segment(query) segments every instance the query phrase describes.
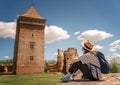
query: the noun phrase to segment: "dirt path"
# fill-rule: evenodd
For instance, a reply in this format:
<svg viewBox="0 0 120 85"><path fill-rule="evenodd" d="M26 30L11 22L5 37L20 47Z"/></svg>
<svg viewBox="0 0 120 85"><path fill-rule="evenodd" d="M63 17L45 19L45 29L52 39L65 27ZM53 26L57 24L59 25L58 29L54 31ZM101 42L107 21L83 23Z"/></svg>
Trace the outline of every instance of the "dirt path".
<svg viewBox="0 0 120 85"><path fill-rule="evenodd" d="M74 81L64 82L57 83L56 85L120 85L120 73L118 74L119 73L115 73L113 74L112 72L111 74L103 75L102 76L102 80L100 81L92 81L80 79L80 76L82 75L78 75L76 76Z"/></svg>

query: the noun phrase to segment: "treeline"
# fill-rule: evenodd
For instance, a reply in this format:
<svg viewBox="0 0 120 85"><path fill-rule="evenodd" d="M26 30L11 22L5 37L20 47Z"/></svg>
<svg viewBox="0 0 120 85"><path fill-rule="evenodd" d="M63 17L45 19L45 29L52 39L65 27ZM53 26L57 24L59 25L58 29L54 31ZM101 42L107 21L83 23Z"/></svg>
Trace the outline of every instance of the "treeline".
<svg viewBox="0 0 120 85"><path fill-rule="evenodd" d="M13 63L13 59L9 59L5 60L0 60L0 64L12 64Z"/></svg>
<svg viewBox="0 0 120 85"><path fill-rule="evenodd" d="M56 60L45 60L45 65L47 63L55 65L57 62Z"/></svg>
<svg viewBox="0 0 120 85"><path fill-rule="evenodd" d="M113 63L110 63L110 72L113 73L120 73L120 63L115 62L111 62Z"/></svg>
<svg viewBox="0 0 120 85"><path fill-rule="evenodd" d="M110 72L113 73L120 73L120 63L115 62L111 62L113 63L110 63ZM0 64L13 64L13 59L8 59L6 60L0 60ZM55 60L50 60L46 61L45 59L45 65L46 63L54 64L54 65L58 62ZM45 66L46 69L46 65Z"/></svg>

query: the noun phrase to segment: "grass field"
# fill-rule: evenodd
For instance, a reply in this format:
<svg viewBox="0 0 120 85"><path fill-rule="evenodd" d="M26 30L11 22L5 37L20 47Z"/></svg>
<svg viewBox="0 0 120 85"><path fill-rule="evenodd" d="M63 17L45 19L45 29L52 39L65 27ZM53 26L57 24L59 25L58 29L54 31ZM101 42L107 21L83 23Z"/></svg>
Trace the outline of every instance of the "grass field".
<svg viewBox="0 0 120 85"><path fill-rule="evenodd" d="M59 79L64 75L62 74L37 74L33 75L0 75L0 85L55 85L57 82L61 82L60 81Z"/></svg>

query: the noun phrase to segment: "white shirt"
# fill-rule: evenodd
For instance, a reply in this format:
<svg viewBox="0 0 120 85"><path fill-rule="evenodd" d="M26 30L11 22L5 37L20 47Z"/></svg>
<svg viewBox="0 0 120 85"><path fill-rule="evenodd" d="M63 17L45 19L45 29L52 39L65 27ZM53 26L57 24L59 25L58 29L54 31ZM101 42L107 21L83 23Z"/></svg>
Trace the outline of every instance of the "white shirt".
<svg viewBox="0 0 120 85"><path fill-rule="evenodd" d="M82 64L89 64L87 65L92 64L96 66L100 67L100 64L98 59L96 55L95 57L94 55L90 53L87 53L85 54L80 57L80 62L81 60Z"/></svg>

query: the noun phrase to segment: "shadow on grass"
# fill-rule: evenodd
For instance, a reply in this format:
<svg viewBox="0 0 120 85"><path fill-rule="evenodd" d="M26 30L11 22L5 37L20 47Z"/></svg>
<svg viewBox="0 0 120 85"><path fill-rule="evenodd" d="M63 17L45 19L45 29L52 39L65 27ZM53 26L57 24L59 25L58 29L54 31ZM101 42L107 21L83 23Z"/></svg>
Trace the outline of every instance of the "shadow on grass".
<svg viewBox="0 0 120 85"><path fill-rule="evenodd" d="M101 82L106 80L102 80L94 81L89 80L85 79L87 80L83 79L79 79L77 80L73 80L70 82Z"/></svg>
<svg viewBox="0 0 120 85"><path fill-rule="evenodd" d="M78 79L74 80L70 80L69 82L102 82L106 80L103 80L93 81L86 79ZM67 82L59 82L62 83L69 83Z"/></svg>

